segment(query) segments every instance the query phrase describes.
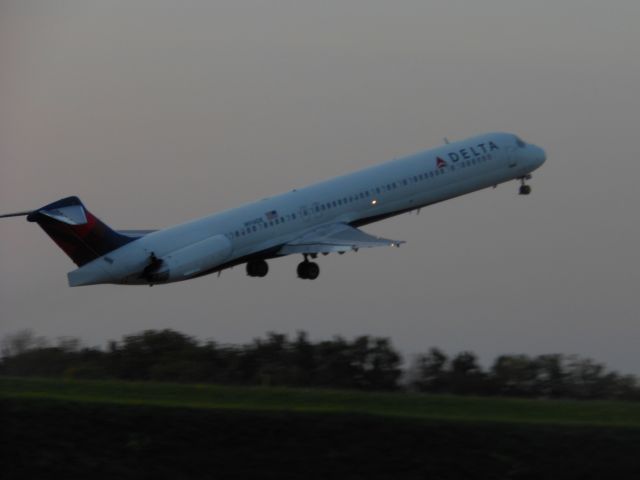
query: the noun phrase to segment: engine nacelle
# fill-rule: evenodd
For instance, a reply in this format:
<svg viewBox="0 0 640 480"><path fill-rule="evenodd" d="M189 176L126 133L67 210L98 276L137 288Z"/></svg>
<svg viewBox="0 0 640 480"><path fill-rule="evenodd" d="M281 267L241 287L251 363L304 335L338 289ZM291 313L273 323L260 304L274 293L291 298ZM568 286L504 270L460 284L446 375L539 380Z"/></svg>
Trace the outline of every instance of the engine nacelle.
<svg viewBox="0 0 640 480"><path fill-rule="evenodd" d="M231 243L227 237L223 235L215 235L160 257L162 263L158 270L150 275L150 280L157 283L178 281L192 277L222 264L231 256L232 248Z"/></svg>
<svg viewBox="0 0 640 480"><path fill-rule="evenodd" d="M152 242L146 242L153 239L151 234L94 260L74 271L68 273L69 286L76 286L106 283L121 284L147 284L173 282L183 280L211 270L224 263L232 256L232 244L225 235L214 235L187 245L167 253L163 252L162 246ZM150 252L154 252L158 266L153 268L150 262Z"/></svg>

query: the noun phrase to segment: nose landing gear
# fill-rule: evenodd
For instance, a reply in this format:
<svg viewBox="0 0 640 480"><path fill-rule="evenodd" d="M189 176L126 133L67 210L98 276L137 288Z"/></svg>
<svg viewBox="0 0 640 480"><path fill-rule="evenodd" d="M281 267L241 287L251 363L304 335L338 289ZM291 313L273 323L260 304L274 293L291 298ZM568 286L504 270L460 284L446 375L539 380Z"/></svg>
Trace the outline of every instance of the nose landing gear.
<svg viewBox="0 0 640 480"><path fill-rule="evenodd" d="M520 178L521 184L519 188L519 195L529 195L531 192L531 186L526 184L525 185L525 181L531 179L531 175L527 175L523 177Z"/></svg>

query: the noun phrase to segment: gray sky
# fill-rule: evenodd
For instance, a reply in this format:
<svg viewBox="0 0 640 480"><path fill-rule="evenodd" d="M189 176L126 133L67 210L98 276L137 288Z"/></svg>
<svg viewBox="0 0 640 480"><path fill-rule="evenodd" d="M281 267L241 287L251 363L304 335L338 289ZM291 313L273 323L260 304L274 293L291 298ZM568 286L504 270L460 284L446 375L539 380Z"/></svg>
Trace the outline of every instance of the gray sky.
<svg viewBox="0 0 640 480"><path fill-rule="evenodd" d="M35 208L67 195L78 194L92 212L115 228L156 228L170 225L440 144L444 136L457 139L492 130L512 131L547 149L548 161L534 176L532 196L519 198L514 182L366 227L368 232L409 241L401 249L378 249L320 259L321 277L313 282L295 279L296 256L273 261L267 279L246 278L243 267L180 284L149 288L109 286L68 288L65 274L75 267L38 227L16 218L0 222L0 336L26 327L48 337L78 336L91 346L148 328L168 328L224 342L245 342L270 330L290 333L306 329L314 339L365 334L388 336L405 354L420 352L435 344L449 351L474 350L486 362L499 353L575 353L596 358L623 372L640 374L638 178L640 174L640 1L618 0L357 1L179 1L156 0L88 1L3 0L0 4L0 211Z"/></svg>

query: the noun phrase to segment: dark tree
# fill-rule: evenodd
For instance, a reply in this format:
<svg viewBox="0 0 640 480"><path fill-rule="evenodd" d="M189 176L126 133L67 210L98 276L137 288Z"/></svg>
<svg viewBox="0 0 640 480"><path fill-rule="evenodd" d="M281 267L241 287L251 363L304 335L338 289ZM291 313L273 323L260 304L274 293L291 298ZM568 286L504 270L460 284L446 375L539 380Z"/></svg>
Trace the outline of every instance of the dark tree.
<svg viewBox="0 0 640 480"><path fill-rule="evenodd" d="M491 387L494 394L509 396L526 396L524 397L539 396L541 393L539 388L540 368L540 364L530 357L525 355L501 355L495 361L489 373L491 380Z"/></svg>
<svg viewBox="0 0 640 480"><path fill-rule="evenodd" d="M420 355L415 359L410 382L411 387L418 391L434 393L440 393L449 392L448 370L449 362L447 355L438 348L432 347L426 355Z"/></svg>
<svg viewBox="0 0 640 480"><path fill-rule="evenodd" d="M488 393L487 388L486 376L478 364L476 355L468 351L464 351L455 356L451 362L451 369L449 379L451 392L457 394L481 394Z"/></svg>
<svg viewBox="0 0 640 480"><path fill-rule="evenodd" d="M291 340L287 335L272 332L245 345L220 345L212 341L202 344L193 337L169 329L144 331L109 343L106 350L82 347L76 338L62 338L53 346L26 329L3 338L0 374L20 376L52 376L72 378L109 378L187 382L203 382L241 385L288 386L391 391L400 389L402 358L388 339L364 335L349 341L339 336L315 343L310 341L305 332L300 332ZM604 365L587 358L554 354L533 357L513 354L499 356L488 371L483 371L475 354L466 350L450 358L438 348L431 348L426 354L418 355L409 370L408 386L413 390L430 393L590 399L617 399L640 400L640 388L636 377L607 370Z"/></svg>
<svg viewBox="0 0 640 480"><path fill-rule="evenodd" d="M199 356L199 346L196 340L186 335L169 329L159 331L155 330L148 330L136 335L125 336L121 343L114 343L110 344L109 369L116 378L147 380L151 379L184 381L197 380L199 375L192 370L198 370L196 363Z"/></svg>

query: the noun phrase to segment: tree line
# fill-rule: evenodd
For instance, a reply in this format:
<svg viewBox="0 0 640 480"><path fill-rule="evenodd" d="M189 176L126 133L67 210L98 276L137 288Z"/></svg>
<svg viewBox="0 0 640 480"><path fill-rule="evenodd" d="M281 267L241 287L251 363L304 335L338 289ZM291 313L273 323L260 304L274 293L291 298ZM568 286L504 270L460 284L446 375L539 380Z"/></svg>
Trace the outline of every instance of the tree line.
<svg viewBox="0 0 640 480"><path fill-rule="evenodd" d="M405 367L403 358L387 338L364 335L350 340L337 336L329 340L311 341L303 331L293 337L273 332L244 345L226 345L211 341L203 342L179 332L168 330L149 330L125 336L119 341L112 341L104 348L82 346L79 340L66 338L53 344L27 330L6 336L1 344L0 375L59 377L79 379L116 379L248 385L330 388L378 391L410 391L445 394L528 397L535 398L615 399L640 400L640 384L635 376L618 374L593 360L573 355L553 354L534 356L519 354L499 355L488 368L482 368L475 353L464 351L451 356L436 347L412 358Z"/></svg>

